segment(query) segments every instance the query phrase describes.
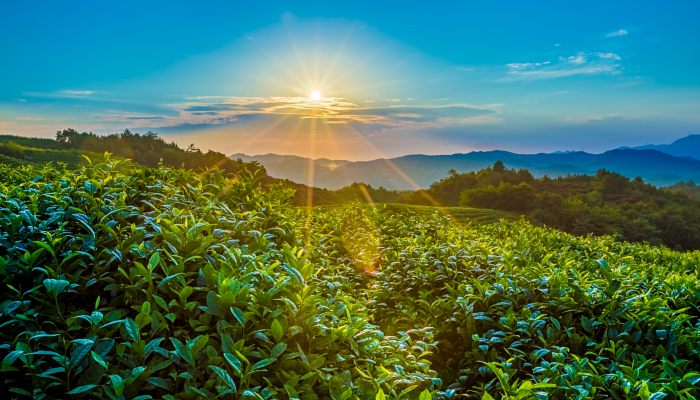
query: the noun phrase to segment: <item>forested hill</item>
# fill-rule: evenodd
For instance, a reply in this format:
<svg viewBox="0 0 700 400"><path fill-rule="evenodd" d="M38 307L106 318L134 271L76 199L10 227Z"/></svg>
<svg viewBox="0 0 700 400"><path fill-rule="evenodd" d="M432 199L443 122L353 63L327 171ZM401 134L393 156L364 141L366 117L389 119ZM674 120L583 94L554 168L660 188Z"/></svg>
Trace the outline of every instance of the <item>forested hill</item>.
<svg viewBox="0 0 700 400"><path fill-rule="evenodd" d="M86 132L80 133L73 129L66 129L57 132L55 139L29 138L5 135L0 136L0 161L11 163L16 162L30 162L61 161L73 165L80 162L82 154L88 155L108 152L119 158L130 159L144 166L156 166L160 163L169 166L197 169L217 167L227 172L235 172L246 170L265 169L257 163L233 160L220 153L212 151L203 152L193 146L183 150L176 143L169 143L152 132L141 134L132 132L127 129L120 133L108 135L98 135Z"/></svg>
<svg viewBox="0 0 700 400"><path fill-rule="evenodd" d="M412 193L401 200L415 204L439 203L445 205L455 205L511 211L525 215L532 221L576 234L616 234L626 240L661 244L680 249L699 249L700 243L700 199L693 195L694 184L683 184L661 189L645 182L640 178L630 179L618 174L602 170L593 175L576 175L554 178L536 178L527 170L508 169L500 160L492 166L476 172L461 173L452 170L449 176L432 184L429 189Z"/></svg>

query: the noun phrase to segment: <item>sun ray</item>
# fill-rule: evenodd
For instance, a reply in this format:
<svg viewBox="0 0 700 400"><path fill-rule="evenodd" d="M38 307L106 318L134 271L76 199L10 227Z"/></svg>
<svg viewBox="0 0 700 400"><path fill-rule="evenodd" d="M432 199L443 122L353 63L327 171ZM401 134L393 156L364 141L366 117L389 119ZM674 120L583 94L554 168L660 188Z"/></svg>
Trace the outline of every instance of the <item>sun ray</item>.
<svg viewBox="0 0 700 400"><path fill-rule="evenodd" d="M452 215L440 202L435 199L415 182L414 180L392 161L364 135L351 126L351 131L361 140L374 152L379 155L386 165L415 190L422 197L431 205L436 208L439 213L448 218L457 225L461 225L457 218Z"/></svg>

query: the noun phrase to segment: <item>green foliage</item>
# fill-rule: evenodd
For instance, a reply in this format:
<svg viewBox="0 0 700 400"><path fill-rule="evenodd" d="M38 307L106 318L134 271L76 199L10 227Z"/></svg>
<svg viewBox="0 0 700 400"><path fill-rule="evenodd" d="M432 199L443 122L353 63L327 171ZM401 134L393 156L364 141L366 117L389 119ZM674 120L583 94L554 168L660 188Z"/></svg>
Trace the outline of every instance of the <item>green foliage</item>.
<svg viewBox="0 0 700 400"><path fill-rule="evenodd" d="M70 170L60 165L0 166L0 377L6 398L202 399L207 398L275 399L448 399L452 398L565 399L693 399L700 396L700 307L700 253L621 242L610 236L578 238L520 220L478 225L467 216L474 210L391 205L370 206L290 207L291 190L281 185L263 185L263 173L245 170L234 176L219 170L197 171L165 167L150 168L105 157ZM461 219L448 214L461 210Z"/></svg>
<svg viewBox="0 0 700 400"><path fill-rule="evenodd" d="M416 192L413 196L404 197L406 201L417 204L426 204L425 198L432 198L445 205L456 205L503 210L524 214L531 221L579 235L588 234L602 235L609 234L619 235L624 240L662 244L678 249L700 249L700 203L694 186L689 184L679 184L667 189L659 189L645 183L639 178L631 180L618 174L602 170L594 176L576 175L552 179L545 177L535 180L528 171L508 169L502 164L476 172L459 174L453 171L444 179L433 184L429 190Z"/></svg>
<svg viewBox="0 0 700 400"><path fill-rule="evenodd" d="M660 247L619 242L610 236L577 238L555 230L535 227L524 221L479 225L468 222L461 226L437 209L433 215L417 214L409 208L400 209L383 206L374 207L316 208L311 216L300 210L300 219L307 218L311 262L325 265L325 278L330 286L368 302L374 320L386 334L418 335L429 326L434 340L430 363L444 383L438 398L458 398L563 399L698 398L700 381L699 284L700 252L680 253ZM371 235L372 241L358 240ZM368 270L366 260L373 260Z"/></svg>
<svg viewBox="0 0 700 400"><path fill-rule="evenodd" d="M80 152L72 149L59 148L49 145L45 147L46 143L53 141L45 139L34 139L11 136L6 136L0 135L0 161L9 164L17 165L29 163L52 162L63 162L72 165L78 165L81 161Z"/></svg>
<svg viewBox="0 0 700 400"><path fill-rule="evenodd" d="M232 179L219 170L199 173L182 169L148 168L104 158L71 171L56 165L11 167L0 165L0 277L0 350L2 389L10 397L47 398L85 397L114 399L285 398L373 398L381 388L389 397L418 398L418 391L396 392L404 379L428 389L437 389L428 359L432 348L407 335L387 336L371 322L366 304L345 293L331 293L327 282L319 276L324 267L310 262L295 232L296 222L286 202L291 194L285 187L259 185L262 174L251 172Z"/></svg>
<svg viewBox="0 0 700 400"><path fill-rule="evenodd" d="M665 188L663 189L673 193L683 194L687 196L695 199L700 201L700 187L695 183L691 181L686 182L679 182L671 186Z"/></svg>
<svg viewBox="0 0 700 400"><path fill-rule="evenodd" d="M61 144L66 148L100 154L107 152L121 158L125 158L146 166L154 167L161 164L169 166L200 170L215 167L230 173L235 173L245 170L249 172L265 169L256 163L248 163L237 160L231 160L225 155L211 150L205 153L191 145L185 150L181 149L176 143L167 143L155 133L150 131L144 134L134 133L126 129L122 133L100 136L86 132L80 133L72 129L65 129L56 133L56 142Z"/></svg>
<svg viewBox="0 0 700 400"><path fill-rule="evenodd" d="M521 183L517 185L502 182L497 186L489 186L482 188L466 189L460 193L460 204L467 206L482 208L490 208L525 213L533 209L535 198L535 190L527 183Z"/></svg>

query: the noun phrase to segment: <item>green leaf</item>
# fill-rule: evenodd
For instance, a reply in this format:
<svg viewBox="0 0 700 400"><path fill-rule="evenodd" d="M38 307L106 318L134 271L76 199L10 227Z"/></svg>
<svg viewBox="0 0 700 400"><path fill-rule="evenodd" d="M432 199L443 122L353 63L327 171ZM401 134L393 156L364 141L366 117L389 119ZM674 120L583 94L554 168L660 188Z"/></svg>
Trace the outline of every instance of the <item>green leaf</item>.
<svg viewBox="0 0 700 400"><path fill-rule="evenodd" d="M303 278L299 270L293 267L283 263L283 267L285 270L287 272L293 277L297 284L302 285L305 283Z"/></svg>
<svg viewBox="0 0 700 400"><path fill-rule="evenodd" d="M148 264L148 268L151 272L152 271L157 267L160 262L160 255L158 252L154 252L149 259Z"/></svg>
<svg viewBox="0 0 700 400"><path fill-rule="evenodd" d="M280 342L282 339L284 335L284 329L281 323L276 319L272 321L271 328L272 335L276 342Z"/></svg>
<svg viewBox="0 0 700 400"><path fill-rule="evenodd" d="M230 307L230 311L239 324L243 327L245 326L245 318L243 312L238 308L234 307Z"/></svg>
<svg viewBox="0 0 700 400"><path fill-rule="evenodd" d="M271 358L267 358L259 361L252 366L251 371L255 371L263 368L275 362L275 359Z"/></svg>
<svg viewBox="0 0 700 400"><path fill-rule="evenodd" d="M103 357L93 351L91 351L91 356L93 359L93 360L106 369L108 369L108 366Z"/></svg>
<svg viewBox="0 0 700 400"><path fill-rule="evenodd" d="M232 390L237 390L236 385L234 381L230 375L229 376L228 372L218 366L210 365L209 368L213 370Z"/></svg>
<svg viewBox="0 0 700 400"><path fill-rule="evenodd" d="M140 334L139 333L139 329L135 322L131 319L127 317L124 321L124 326L128 337L134 342L138 341L139 339Z"/></svg>
<svg viewBox="0 0 700 400"><path fill-rule="evenodd" d="M422 392L421 392L419 396L419 400L432 400L432 396L429 390L428 391L427 389Z"/></svg>
<svg viewBox="0 0 700 400"><path fill-rule="evenodd" d="M185 345L183 345L180 341L175 338L169 338L175 349L175 352L177 356L185 360L189 364L194 365L194 359L189 348Z"/></svg>
<svg viewBox="0 0 700 400"><path fill-rule="evenodd" d="M242 372L242 365L239 359L234 355L230 353L224 353L224 357L229 363L232 367L233 368L236 375L240 377L242 375L241 370Z"/></svg>
<svg viewBox="0 0 700 400"><path fill-rule="evenodd" d="M700 373L696 372L688 372L683 376L682 380L688 382L692 385L696 385L699 381L700 383Z"/></svg>
<svg viewBox="0 0 700 400"><path fill-rule="evenodd" d="M103 319L103 315L101 312L97 311L93 311L90 316L90 319L93 325L96 325L100 323Z"/></svg>
<svg viewBox="0 0 700 400"><path fill-rule="evenodd" d="M170 275L161 280L157 285L159 288L164 285L171 280L177 278L177 277L185 275L184 273L175 273L177 274Z"/></svg>
<svg viewBox="0 0 700 400"><path fill-rule="evenodd" d="M133 368L130 377L130 379L134 380L138 378L144 371L145 373L146 368L145 366L141 366Z"/></svg>
<svg viewBox="0 0 700 400"><path fill-rule="evenodd" d="M94 344L91 340L87 340L76 347L71 354L69 365L74 367L80 364L85 357L89 354Z"/></svg>
<svg viewBox="0 0 700 400"><path fill-rule="evenodd" d="M195 338L188 341L187 346L190 350L193 356L196 356L199 351L203 349L206 345L207 344L209 339L209 335L200 335Z"/></svg>
<svg viewBox="0 0 700 400"><path fill-rule="evenodd" d="M375 400L386 400L386 397L382 389L380 387L377 393L376 392Z"/></svg>
<svg viewBox="0 0 700 400"><path fill-rule="evenodd" d="M7 370L18 358L24 354L24 351L20 350L15 350L10 352L4 357L4 358L2 362L2 368L3 370Z"/></svg>
<svg viewBox="0 0 700 400"><path fill-rule="evenodd" d="M42 282L44 286L51 295L55 297L62 293L70 286L70 282L66 280L60 279L46 279Z"/></svg>
<svg viewBox="0 0 700 400"><path fill-rule="evenodd" d="M484 392L481 398L481 400L494 400L494 399L489 393L485 392Z"/></svg>
<svg viewBox="0 0 700 400"><path fill-rule="evenodd" d="M123 378L119 375L115 374L113 374L109 376L112 386L117 396L121 396L123 392L124 388L124 382Z"/></svg>
<svg viewBox="0 0 700 400"><path fill-rule="evenodd" d="M89 385L85 385L77 387L67 392L67 394L72 395L83 393L87 392L97 387L97 385L95 384L87 384Z"/></svg>
<svg viewBox="0 0 700 400"><path fill-rule="evenodd" d="M639 391L639 396L644 400L648 400L651 394L648 387L647 381L643 380L642 379L641 385Z"/></svg>
<svg viewBox="0 0 700 400"><path fill-rule="evenodd" d="M286 343L282 342L280 342L276 345L275 345L271 351L271 357L276 359L285 351L287 347Z"/></svg>
<svg viewBox="0 0 700 400"><path fill-rule="evenodd" d="M666 393L662 392L654 392L653 394L652 392L648 399L651 400L660 400L666 398L668 395Z"/></svg>

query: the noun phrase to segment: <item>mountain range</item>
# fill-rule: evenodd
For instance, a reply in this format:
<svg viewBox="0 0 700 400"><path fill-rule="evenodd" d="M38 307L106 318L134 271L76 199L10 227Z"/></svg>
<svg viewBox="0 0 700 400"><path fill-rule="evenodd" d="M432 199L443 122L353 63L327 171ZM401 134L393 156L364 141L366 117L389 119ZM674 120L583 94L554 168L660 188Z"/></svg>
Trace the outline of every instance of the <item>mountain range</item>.
<svg viewBox="0 0 700 400"><path fill-rule="evenodd" d="M432 183L447 176L449 171L465 172L479 170L501 160L508 168L527 169L537 176L562 176L572 174L593 174L601 168L633 178L638 176L657 186L666 186L682 181L700 182L700 135L690 135L669 144L619 148L596 154L579 151L530 154L523 154L499 150L470 152L447 155L426 155L420 154L363 161L332 160L323 158L314 160L298 156L269 154L251 156L243 154L232 154L231 158L258 162L263 165L271 176L330 189L337 189L358 182L389 189L410 190L428 187ZM309 181L309 166L313 166L313 182Z"/></svg>
<svg viewBox="0 0 700 400"><path fill-rule="evenodd" d="M633 147L631 149L644 149L657 150L664 153L680 157L688 157L700 160L700 135L696 134L697 135L688 135L669 144L653 145L648 145Z"/></svg>

